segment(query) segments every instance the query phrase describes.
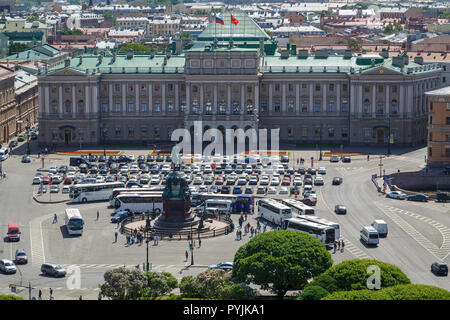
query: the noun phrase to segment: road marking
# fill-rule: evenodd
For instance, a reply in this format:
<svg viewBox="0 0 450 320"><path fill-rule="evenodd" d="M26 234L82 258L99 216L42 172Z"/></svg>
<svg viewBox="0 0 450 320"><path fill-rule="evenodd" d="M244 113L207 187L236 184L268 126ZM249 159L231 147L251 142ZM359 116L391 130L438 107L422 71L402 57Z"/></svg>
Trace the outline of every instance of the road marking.
<svg viewBox="0 0 450 320"><path fill-rule="evenodd" d="M42 228L42 222L46 220L51 218L54 214L47 214L49 215L42 216L34 219L29 222L30 234L31 259L33 265L39 265L45 262L44 245L43 241Z"/></svg>
<svg viewBox="0 0 450 320"><path fill-rule="evenodd" d="M77 266L81 268L90 269L111 269L120 268L125 266L125 268L135 268L138 264L130 264L126 265L122 264L60 264L63 268L67 268L71 266ZM184 265L167 265L161 264L163 265L152 265L153 270L154 269L164 269L177 268L184 267ZM142 267L142 263L138 263L140 267Z"/></svg>

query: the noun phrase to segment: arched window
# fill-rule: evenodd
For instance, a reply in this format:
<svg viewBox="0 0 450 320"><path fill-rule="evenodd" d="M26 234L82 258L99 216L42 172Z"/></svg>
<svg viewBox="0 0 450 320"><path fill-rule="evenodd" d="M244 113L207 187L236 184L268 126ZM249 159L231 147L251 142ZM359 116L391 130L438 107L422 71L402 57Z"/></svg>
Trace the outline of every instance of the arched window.
<svg viewBox="0 0 450 320"><path fill-rule="evenodd" d="M71 113L72 111L72 104L70 100L66 100L65 103L65 112L67 113Z"/></svg>
<svg viewBox="0 0 450 320"><path fill-rule="evenodd" d="M84 100L83 102L83 100L79 100L78 103L77 107L78 111L78 113L83 114L84 114L85 110Z"/></svg>
<svg viewBox="0 0 450 320"><path fill-rule="evenodd" d="M376 112L378 114L383 114L384 112L384 103L382 101L378 101L377 103L377 107Z"/></svg>
<svg viewBox="0 0 450 320"><path fill-rule="evenodd" d="M365 113L369 113L370 107L370 103L369 99L367 99L364 101L363 108L363 112Z"/></svg>
<svg viewBox="0 0 450 320"><path fill-rule="evenodd" d="M250 98L247 102L247 114L253 114L253 102Z"/></svg>
<svg viewBox="0 0 450 320"><path fill-rule="evenodd" d="M55 101L54 99L51 103L51 112L53 113L57 113L58 111L58 107L56 99Z"/></svg>
<svg viewBox="0 0 450 320"><path fill-rule="evenodd" d="M391 103L391 113L393 114L397 114L398 112L398 104L396 99L393 99Z"/></svg>

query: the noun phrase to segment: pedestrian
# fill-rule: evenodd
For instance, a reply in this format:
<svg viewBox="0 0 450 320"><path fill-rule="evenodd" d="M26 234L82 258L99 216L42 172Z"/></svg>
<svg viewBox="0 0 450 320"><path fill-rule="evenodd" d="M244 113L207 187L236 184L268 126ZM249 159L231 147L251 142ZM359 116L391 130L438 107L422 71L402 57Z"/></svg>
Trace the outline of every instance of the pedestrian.
<svg viewBox="0 0 450 320"><path fill-rule="evenodd" d="M189 256L187 249L185 252L185 257L186 257L185 261L189 260L188 259L188 254Z"/></svg>
<svg viewBox="0 0 450 320"><path fill-rule="evenodd" d="M116 228L118 229L120 224L120 220L117 220L117 227Z"/></svg>
<svg viewBox="0 0 450 320"><path fill-rule="evenodd" d="M42 300L42 293L41 289L39 289L38 296L38 300Z"/></svg>
<svg viewBox="0 0 450 320"><path fill-rule="evenodd" d="M133 234L131 237L131 244L134 244L135 240L135 238Z"/></svg>
<svg viewBox="0 0 450 320"><path fill-rule="evenodd" d="M344 240L342 240L341 247L341 252L344 252L344 248L345 244L344 245Z"/></svg>
<svg viewBox="0 0 450 320"><path fill-rule="evenodd" d="M52 288L49 289L50 293L50 300L53 300L53 292Z"/></svg>
<svg viewBox="0 0 450 320"><path fill-rule="evenodd" d="M263 233L267 232L266 231L266 224L264 224L263 229Z"/></svg>
<svg viewBox="0 0 450 320"><path fill-rule="evenodd" d="M83 300L81 295L80 294L79 300Z"/></svg>
<svg viewBox="0 0 450 320"><path fill-rule="evenodd" d="M57 215L55 212L53 222L54 223L58 222L57 221Z"/></svg>
<svg viewBox="0 0 450 320"><path fill-rule="evenodd" d="M99 293L98 298L98 300L102 300L102 295L103 294Z"/></svg>
<svg viewBox="0 0 450 320"><path fill-rule="evenodd" d="M333 245L334 249L333 253L336 253L337 245L336 240Z"/></svg>
<svg viewBox="0 0 450 320"><path fill-rule="evenodd" d="M236 240L239 240L239 231L237 228L236 233Z"/></svg>
<svg viewBox="0 0 450 320"><path fill-rule="evenodd" d="M370 159L369 153L367 156L367 161L371 160Z"/></svg>
<svg viewBox="0 0 450 320"><path fill-rule="evenodd" d="M97 222L99 219L99 210L97 210Z"/></svg>
<svg viewBox="0 0 450 320"><path fill-rule="evenodd" d="M117 240L118 234L116 230L115 235L115 243L117 243Z"/></svg>
<svg viewBox="0 0 450 320"><path fill-rule="evenodd" d="M40 157L40 152L38 152L38 156L37 154L38 160Z"/></svg>
<svg viewBox="0 0 450 320"><path fill-rule="evenodd" d="M127 244L128 245L130 245L130 236L128 235L126 236Z"/></svg>
<svg viewBox="0 0 450 320"><path fill-rule="evenodd" d="M199 237L198 242L198 248L202 247L201 246L201 240Z"/></svg>
<svg viewBox="0 0 450 320"><path fill-rule="evenodd" d="M240 217L239 222L239 227L242 227L243 221Z"/></svg>
<svg viewBox="0 0 450 320"><path fill-rule="evenodd" d="M250 230L251 236L252 237L253 237L254 231L253 225Z"/></svg>
<svg viewBox="0 0 450 320"><path fill-rule="evenodd" d="M245 212L244 217L245 217L245 221L247 221L247 212Z"/></svg>

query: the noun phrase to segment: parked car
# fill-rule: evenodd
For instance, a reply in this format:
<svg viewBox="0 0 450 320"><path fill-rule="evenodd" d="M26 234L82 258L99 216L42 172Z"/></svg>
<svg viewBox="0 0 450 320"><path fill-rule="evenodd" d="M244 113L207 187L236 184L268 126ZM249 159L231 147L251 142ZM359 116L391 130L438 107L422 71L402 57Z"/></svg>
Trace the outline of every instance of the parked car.
<svg viewBox="0 0 450 320"><path fill-rule="evenodd" d="M276 188L274 187L269 187L267 191L267 194L276 194Z"/></svg>
<svg viewBox="0 0 450 320"><path fill-rule="evenodd" d="M1 271L6 274L12 274L16 273L17 269L15 265L11 260L5 259L0 259L0 271Z"/></svg>
<svg viewBox="0 0 450 320"><path fill-rule="evenodd" d="M407 198L408 201L417 201L426 202L428 201L429 197L424 194L415 194L413 195L408 195Z"/></svg>
<svg viewBox="0 0 450 320"><path fill-rule="evenodd" d="M62 266L55 264L45 263L41 265L41 272L45 275L57 277L64 277L66 274L66 270L61 267Z"/></svg>
<svg viewBox="0 0 450 320"><path fill-rule="evenodd" d="M448 265L442 262L434 262L431 266L431 272L435 274L436 275L448 276Z"/></svg>
<svg viewBox="0 0 450 320"><path fill-rule="evenodd" d="M221 194L229 194L230 192L230 187L228 186L222 186L221 189Z"/></svg>
<svg viewBox="0 0 450 320"><path fill-rule="evenodd" d="M18 144L19 143L15 140L13 140L9 143L9 147L12 148L17 146Z"/></svg>
<svg viewBox="0 0 450 320"><path fill-rule="evenodd" d="M406 194L400 191L393 191L389 193L385 196L388 198L403 200L407 198Z"/></svg>
<svg viewBox="0 0 450 320"><path fill-rule="evenodd" d="M51 185L50 188L50 193L59 193L60 189L58 185Z"/></svg>
<svg viewBox="0 0 450 320"><path fill-rule="evenodd" d="M450 200L450 193L446 192L437 192L436 197L437 202L446 202Z"/></svg>
<svg viewBox="0 0 450 320"><path fill-rule="evenodd" d="M349 156L345 156L342 158L342 162L346 163L350 163L351 161L351 157Z"/></svg>
<svg viewBox="0 0 450 320"><path fill-rule="evenodd" d="M324 185L324 181L322 177L321 176L317 176L314 180L314 185Z"/></svg>
<svg viewBox="0 0 450 320"><path fill-rule="evenodd" d="M25 253L24 249L17 249L15 253L15 263L18 264L27 264L28 260L26 253Z"/></svg>
<svg viewBox="0 0 450 320"><path fill-rule="evenodd" d="M334 155L330 157L330 162L339 162L339 157L335 155Z"/></svg>
<svg viewBox="0 0 450 320"><path fill-rule="evenodd" d="M232 270L233 266L233 262L221 262L221 263L214 265L209 266L208 269L217 269L226 270L224 271Z"/></svg>
<svg viewBox="0 0 450 320"><path fill-rule="evenodd" d="M267 192L267 188L263 186L258 186L257 189L256 194L265 194Z"/></svg>
<svg viewBox="0 0 450 320"><path fill-rule="evenodd" d="M122 210L124 211L117 211L111 218L111 222L114 223L121 222L127 218L133 215L132 214L130 211Z"/></svg>
<svg viewBox="0 0 450 320"><path fill-rule="evenodd" d="M319 167L317 173L323 175L321 174L326 174L326 168L324 167Z"/></svg>
<svg viewBox="0 0 450 320"><path fill-rule="evenodd" d="M63 195L64 194L70 193L70 187L68 186L63 186L62 191Z"/></svg>
<svg viewBox="0 0 450 320"><path fill-rule="evenodd" d="M22 157L22 158L21 162L24 163L29 163L31 162L31 158L29 156L25 155Z"/></svg>
<svg viewBox="0 0 450 320"><path fill-rule="evenodd" d="M341 177L334 177L332 181L333 186L334 185L338 185L342 184L343 180Z"/></svg>
<svg viewBox="0 0 450 320"><path fill-rule="evenodd" d="M41 182L41 178L39 177L34 177L33 180L32 184L35 185L40 184Z"/></svg>
<svg viewBox="0 0 450 320"><path fill-rule="evenodd" d="M233 192L231 193L236 194L242 194L242 188L240 186L236 186L233 188Z"/></svg>
<svg viewBox="0 0 450 320"><path fill-rule="evenodd" d="M335 208L335 210L334 210L336 214L346 214L347 212L347 210L345 206L343 205L336 205Z"/></svg>

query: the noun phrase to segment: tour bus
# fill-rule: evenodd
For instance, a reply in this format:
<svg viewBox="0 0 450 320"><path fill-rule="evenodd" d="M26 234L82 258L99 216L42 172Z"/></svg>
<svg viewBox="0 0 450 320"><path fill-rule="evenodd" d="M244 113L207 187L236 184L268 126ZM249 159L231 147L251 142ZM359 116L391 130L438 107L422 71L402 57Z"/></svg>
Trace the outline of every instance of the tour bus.
<svg viewBox="0 0 450 320"><path fill-rule="evenodd" d="M251 213L253 204L253 196L249 195L238 195L232 205L232 209L233 213L238 213L238 214L242 212L247 213Z"/></svg>
<svg viewBox="0 0 450 320"><path fill-rule="evenodd" d="M232 200L214 199L209 199L205 200L205 206L201 205L196 208L203 209L204 207L206 211L212 213L218 211L219 214L226 214L231 211L232 204Z"/></svg>
<svg viewBox="0 0 450 320"><path fill-rule="evenodd" d="M306 220L301 217L295 218L290 218L283 221L282 229L294 231L299 232L303 232L315 237L316 238L321 241L324 245L329 246L333 245L336 239L335 234L336 230L332 227L317 223Z"/></svg>
<svg viewBox="0 0 450 320"><path fill-rule="evenodd" d="M307 215L315 215L315 209L309 206L298 200L292 199L282 199L281 202L291 208L292 213L294 216L297 215L302 215L300 216Z"/></svg>
<svg viewBox="0 0 450 320"><path fill-rule="evenodd" d="M127 193L125 194L120 194L116 197L115 201L114 206L117 211L127 210L134 213L140 213L151 212L153 211L158 214L162 212L163 208L163 201L162 194L149 194Z"/></svg>
<svg viewBox="0 0 450 320"><path fill-rule="evenodd" d="M134 187L130 188L119 188L113 189L113 191L109 199L110 203L110 206L114 206L115 200L115 199L119 194L130 193L158 193L162 194L164 192L159 188L161 187L149 187L151 188L145 187L141 188L137 187Z"/></svg>
<svg viewBox="0 0 450 320"><path fill-rule="evenodd" d="M242 212L251 213L252 209L253 201L253 196L249 195L238 195L226 194L204 193L191 193L191 207L197 207L204 204L204 201L208 199L223 200L228 200L232 201L231 210L232 213L238 213Z"/></svg>
<svg viewBox="0 0 450 320"><path fill-rule="evenodd" d="M89 201L104 201L109 199L114 189L119 188L124 188L125 186L123 182L109 182L107 183L99 183L79 184L72 186L70 191L69 196L72 202L81 202L85 203Z"/></svg>
<svg viewBox="0 0 450 320"><path fill-rule="evenodd" d="M82 217L78 209L74 208L69 208L65 210L65 224L69 235L82 235L84 222Z"/></svg>
<svg viewBox="0 0 450 320"><path fill-rule="evenodd" d="M292 216L291 208L281 203L276 200L268 198L270 199L262 199L258 201L258 216L276 224L281 225L283 220L293 217Z"/></svg>
<svg viewBox="0 0 450 320"><path fill-rule="evenodd" d="M332 222L323 218L315 216L311 216L305 215L306 216L301 216L301 218L309 221L317 223L323 225L331 227L335 229L335 240L339 240L340 236L340 227L338 223L334 222Z"/></svg>

